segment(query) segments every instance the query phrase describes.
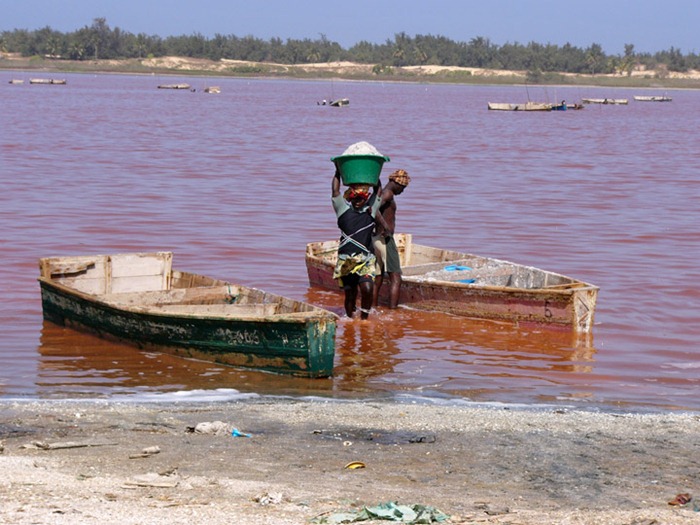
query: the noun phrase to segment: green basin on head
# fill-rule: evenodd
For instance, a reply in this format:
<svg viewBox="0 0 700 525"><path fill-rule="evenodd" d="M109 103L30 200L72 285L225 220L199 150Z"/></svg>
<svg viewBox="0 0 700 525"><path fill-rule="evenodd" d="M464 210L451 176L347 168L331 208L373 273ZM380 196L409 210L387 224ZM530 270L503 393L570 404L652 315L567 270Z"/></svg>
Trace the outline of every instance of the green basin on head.
<svg viewBox="0 0 700 525"><path fill-rule="evenodd" d="M369 155L343 155L330 158L338 167L343 184L347 185L354 184L363 184L376 185L384 162L390 161L389 157L385 156Z"/></svg>

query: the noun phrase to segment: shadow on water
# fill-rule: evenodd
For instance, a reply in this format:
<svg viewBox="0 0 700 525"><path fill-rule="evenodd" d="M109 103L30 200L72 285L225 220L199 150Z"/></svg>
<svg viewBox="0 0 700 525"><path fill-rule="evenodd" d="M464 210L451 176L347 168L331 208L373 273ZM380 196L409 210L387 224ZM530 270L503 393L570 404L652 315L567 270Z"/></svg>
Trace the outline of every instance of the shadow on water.
<svg viewBox="0 0 700 525"><path fill-rule="evenodd" d="M38 350L40 355L37 382L38 396L43 397L110 397L116 395L133 395L195 390L235 389L241 392L276 395L328 395L332 388L332 382L328 379L315 380L285 376L244 369L239 369L213 363L173 356L169 354L142 350L130 345L107 340L44 320Z"/></svg>

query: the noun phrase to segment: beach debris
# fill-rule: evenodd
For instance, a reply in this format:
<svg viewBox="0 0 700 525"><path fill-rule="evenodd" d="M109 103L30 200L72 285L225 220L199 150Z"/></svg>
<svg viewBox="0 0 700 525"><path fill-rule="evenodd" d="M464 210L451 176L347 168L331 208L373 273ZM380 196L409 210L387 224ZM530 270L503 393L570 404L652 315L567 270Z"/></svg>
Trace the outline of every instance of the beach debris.
<svg viewBox="0 0 700 525"><path fill-rule="evenodd" d="M24 449L56 450L61 449L84 448L88 447L111 446L117 445L117 443L103 443L99 442L95 443L83 442L59 442L49 443L41 441L33 441L28 444L22 445L19 448Z"/></svg>
<svg viewBox="0 0 700 525"><path fill-rule="evenodd" d="M0 441L0 454L4 452L4 441Z"/></svg>
<svg viewBox="0 0 700 525"><path fill-rule="evenodd" d="M683 506L691 502L693 498L691 494L687 493L678 493L672 500L668 502L669 505L676 506Z"/></svg>
<svg viewBox="0 0 700 525"><path fill-rule="evenodd" d="M366 465L362 462L357 461L353 461L345 465L344 468L345 469L353 470L366 468Z"/></svg>
<svg viewBox="0 0 700 525"><path fill-rule="evenodd" d="M124 488L138 488L143 487L166 488L174 488L179 484L179 480L176 475L162 475L158 473L152 472L136 476L130 480L126 481L122 486Z"/></svg>
<svg viewBox="0 0 700 525"><path fill-rule="evenodd" d="M692 494L686 493L680 493L673 497L675 498L667 503L670 505L677 506L685 508L692 508L692 510L696 512L700 512L700 502L697 498L693 498Z"/></svg>
<svg viewBox="0 0 700 525"><path fill-rule="evenodd" d="M282 503L285 501L288 501L288 499L283 493L279 492L264 492L254 497L253 500L263 506L268 505L274 505Z"/></svg>
<svg viewBox="0 0 700 525"><path fill-rule="evenodd" d="M212 422L203 422L199 423L193 427L187 427L186 431L190 433L205 434L211 434L215 435L226 434L230 433L231 426L228 424L221 421L214 421Z"/></svg>
<svg viewBox="0 0 700 525"><path fill-rule="evenodd" d="M484 513L490 516L495 516L502 515L510 513L510 508L505 506L497 505L493 505L489 503L485 502L475 502L474 506L478 509L483 510Z"/></svg>
<svg viewBox="0 0 700 525"><path fill-rule="evenodd" d="M252 434L245 433L234 427L231 424L220 421L215 421L211 422L201 422L194 426L185 427L187 433L205 434L218 435L229 434L233 437L252 437Z"/></svg>
<svg viewBox="0 0 700 525"><path fill-rule="evenodd" d="M147 447L142 450L140 454L133 454L129 456L129 459L147 458L153 455L160 453L161 451L160 447L156 446Z"/></svg>
<svg viewBox="0 0 700 525"><path fill-rule="evenodd" d="M345 512L321 515L311 520L313 523L336 524L357 522L371 520L384 520L410 524L425 524L442 522L449 519L448 515L433 507L419 504L407 505L402 505L395 502L387 502L372 507L365 506L361 510L354 512Z"/></svg>

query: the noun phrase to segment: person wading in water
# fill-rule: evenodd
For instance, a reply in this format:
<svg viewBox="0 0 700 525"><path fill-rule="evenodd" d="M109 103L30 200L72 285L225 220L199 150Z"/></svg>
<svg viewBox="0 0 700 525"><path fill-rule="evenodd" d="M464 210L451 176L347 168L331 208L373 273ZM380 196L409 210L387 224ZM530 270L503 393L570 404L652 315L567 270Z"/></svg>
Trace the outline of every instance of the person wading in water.
<svg viewBox="0 0 700 525"><path fill-rule="evenodd" d="M393 309L397 307L399 303L402 280L402 274L398 249L393 236L395 229L396 211L397 207L395 197L403 192L411 180L407 172L400 168L389 175L389 181L382 191L379 211L384 223L377 221L375 233L373 237L373 247L377 262L377 267L373 295L373 306L377 306L384 275L388 275L390 287L389 294L389 308Z"/></svg>
<svg viewBox="0 0 700 525"><path fill-rule="evenodd" d="M362 184L352 184L342 195L340 191L341 181L340 173L337 168L332 180L332 202L337 218L337 223L341 233L338 250L338 259L333 276L345 293L345 310L348 317L352 317L356 309L358 289L361 297L360 306L361 319L367 319L372 306L374 281L376 262L372 246L372 233L376 219L382 224L386 224L378 211L380 203L381 187L378 182L373 188L373 193L369 193L372 186Z"/></svg>

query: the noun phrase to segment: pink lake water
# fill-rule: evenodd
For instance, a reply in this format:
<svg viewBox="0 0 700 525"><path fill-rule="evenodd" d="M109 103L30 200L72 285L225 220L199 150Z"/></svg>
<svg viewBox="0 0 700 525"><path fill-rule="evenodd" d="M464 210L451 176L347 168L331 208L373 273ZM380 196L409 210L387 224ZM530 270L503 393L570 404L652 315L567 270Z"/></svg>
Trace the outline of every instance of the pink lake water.
<svg viewBox="0 0 700 525"><path fill-rule="evenodd" d="M41 74L0 71L0 257L0 398L106 398L199 391L367 399L383 397L647 410L700 410L700 138L700 91L667 91L672 103L634 102L633 95L660 93L644 89L509 87L66 74L67 85L30 85L26 81ZM375 311L368 323L343 319L338 324L335 374L328 380L304 380L186 360L111 343L43 321L37 277L40 256L171 250L178 268L258 287L342 312L341 295L309 287L304 262L305 243L338 237L330 201L331 157L363 139L391 158L384 170L408 169L413 181L398 199L398 231L412 233L417 243L515 261L575 277L600 286L595 326L588 339L407 309ZM487 102L524 102L530 100L579 102L581 98L629 98L628 106L589 105L582 111L532 113L487 111ZM348 97L352 103L343 109L316 105L318 99ZM161 83L189 82L197 91L155 89ZM204 94L204 86L220 85L221 94ZM8 84L12 78L26 79L23 85Z"/></svg>

